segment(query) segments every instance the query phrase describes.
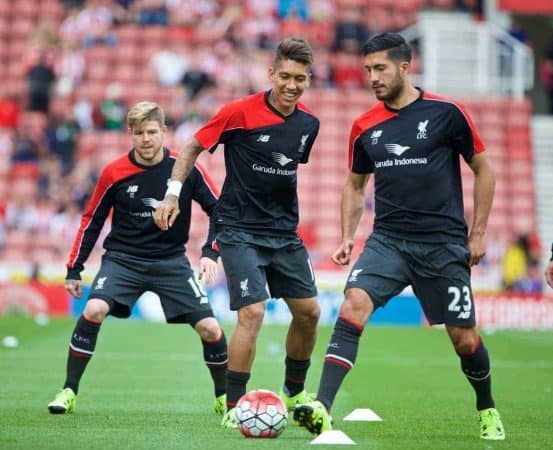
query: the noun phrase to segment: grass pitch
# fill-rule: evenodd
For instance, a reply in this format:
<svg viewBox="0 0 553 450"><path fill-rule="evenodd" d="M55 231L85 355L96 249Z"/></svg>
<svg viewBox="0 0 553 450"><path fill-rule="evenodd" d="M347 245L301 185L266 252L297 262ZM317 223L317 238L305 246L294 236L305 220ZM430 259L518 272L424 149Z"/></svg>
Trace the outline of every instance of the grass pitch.
<svg viewBox="0 0 553 450"><path fill-rule="evenodd" d="M103 324L95 354L82 380L75 415L55 416L48 414L46 406L63 382L67 347L74 319L57 319L42 327L24 317L2 317L0 321L0 336L13 335L20 339L18 348L0 348L0 449L238 449L263 448L295 450L309 447L313 436L291 423L277 440L245 439L238 431L221 429L219 417L212 412L213 400L211 380L203 361L199 339L188 326L158 324L136 321L108 320ZM461 374L458 361L443 330L419 328L370 327L364 331L356 366L346 379L333 408L335 426L354 440L359 449L552 449L553 399L553 332L497 332L483 337L492 357L494 395L506 429L506 442L481 441L475 416L473 391ZM278 391L282 383L285 328L278 326L263 326L249 389L262 388ZM316 391L322 365L322 359L331 331L330 327L321 327L308 381L308 390ZM383 422L346 422L341 419L355 408L371 408L383 418ZM232 328L226 327L228 337Z"/></svg>

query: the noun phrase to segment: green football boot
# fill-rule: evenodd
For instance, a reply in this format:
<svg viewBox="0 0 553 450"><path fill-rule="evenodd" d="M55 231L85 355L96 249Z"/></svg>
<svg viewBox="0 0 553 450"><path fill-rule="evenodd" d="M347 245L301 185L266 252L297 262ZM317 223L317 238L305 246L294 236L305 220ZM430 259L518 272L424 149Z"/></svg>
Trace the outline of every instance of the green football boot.
<svg viewBox="0 0 553 450"><path fill-rule="evenodd" d="M54 400L48 404L48 409L51 414L73 414L76 404L76 395L71 388L66 388L60 390L57 394Z"/></svg>
<svg viewBox="0 0 553 450"><path fill-rule="evenodd" d="M293 419L302 427L304 427L313 434L321 434L322 432L332 430L332 418L324 405L319 401L314 401L306 404L301 404L295 407Z"/></svg>
<svg viewBox="0 0 553 450"><path fill-rule="evenodd" d="M490 440L505 440L505 435L504 428L501 420L499 412L494 408L489 408L479 411L478 412L478 418L480 425L480 435L481 439Z"/></svg>
<svg viewBox="0 0 553 450"><path fill-rule="evenodd" d="M285 405L288 411L293 411L296 406L302 404L307 404L315 400L314 394L308 393L304 390L299 393L291 397L287 396L282 388L279 393L279 397L281 398Z"/></svg>
<svg viewBox="0 0 553 450"><path fill-rule="evenodd" d="M214 406L214 410L217 415L224 415L226 411L226 394L223 394L215 398Z"/></svg>
<svg viewBox="0 0 553 450"><path fill-rule="evenodd" d="M236 416L236 410L237 409L233 408L229 410L223 415L221 426L224 428L230 429L234 429L238 428L238 424Z"/></svg>

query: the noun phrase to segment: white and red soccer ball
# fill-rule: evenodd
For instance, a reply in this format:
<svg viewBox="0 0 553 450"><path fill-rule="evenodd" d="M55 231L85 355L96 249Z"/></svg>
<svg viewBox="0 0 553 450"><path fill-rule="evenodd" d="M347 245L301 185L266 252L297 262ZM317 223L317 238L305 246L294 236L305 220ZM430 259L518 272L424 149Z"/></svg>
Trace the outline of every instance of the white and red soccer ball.
<svg viewBox="0 0 553 450"><path fill-rule="evenodd" d="M258 389L249 392L242 396L237 403L235 411L239 429L245 437L260 438L276 438L283 432L288 420L287 413L287 409L280 397L275 393L271 391L262 389Z"/></svg>

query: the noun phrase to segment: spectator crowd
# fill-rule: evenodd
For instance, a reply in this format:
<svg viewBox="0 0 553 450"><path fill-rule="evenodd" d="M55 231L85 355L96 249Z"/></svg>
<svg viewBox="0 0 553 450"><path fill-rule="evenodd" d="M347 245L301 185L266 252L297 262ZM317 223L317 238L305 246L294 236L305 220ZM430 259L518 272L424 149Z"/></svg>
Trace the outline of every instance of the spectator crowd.
<svg viewBox="0 0 553 450"><path fill-rule="evenodd" d="M459 9L481 15L481 2L470 0L246 0L41 0L29 2L29 10L48 7L49 15L26 13L33 26L16 39L24 42L19 53L9 61L11 81L0 88L0 191L4 194L0 198L0 261L22 258L40 261L63 261L79 224L80 215L91 193L103 164L114 153L104 152L102 132L111 137L110 145L116 147L119 154L126 149L114 135L126 131L125 118L128 106L145 98L161 103L166 112L172 143L177 149L220 104L219 99L236 97L267 88L267 70L272 50L284 35L299 35L307 38L315 49L312 86L333 90L366 89L366 76L359 57L364 42L372 35L384 31L398 31L414 23L421 8ZM1 6L18 4L20 9L26 0L11 2L0 0ZM5 16L18 20L17 6ZM5 32L2 27L16 27L0 19L0 32Z"/></svg>

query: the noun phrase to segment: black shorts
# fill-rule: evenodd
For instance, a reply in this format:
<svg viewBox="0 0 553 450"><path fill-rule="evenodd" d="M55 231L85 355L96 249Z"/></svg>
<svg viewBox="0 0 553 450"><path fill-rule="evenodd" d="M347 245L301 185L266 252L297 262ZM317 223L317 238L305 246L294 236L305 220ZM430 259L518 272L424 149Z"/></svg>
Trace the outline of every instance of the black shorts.
<svg viewBox="0 0 553 450"><path fill-rule="evenodd" d="M301 239L296 236L276 237L256 235L237 230L226 229L217 233L216 240L219 246L220 253L227 279L230 296L230 310L236 310L247 305L263 301L270 297L277 298L291 298L300 299L316 297L317 293L314 274L310 259Z"/></svg>
<svg viewBox="0 0 553 450"><path fill-rule="evenodd" d="M198 321L206 317L213 317L213 313L205 292L197 282L188 260L184 255L161 260L153 260L145 259L118 252L108 251L103 255L101 266L93 282L89 295L89 299L95 298L105 300L110 306L110 315L122 318L126 318L130 316L132 308L142 293L146 291L155 292L159 297L167 322L172 323L189 323L193 325Z"/></svg>
<svg viewBox="0 0 553 450"><path fill-rule="evenodd" d="M463 327L471 327L475 325L475 316L470 278L470 268L469 264L470 252L466 245L449 243L432 244L407 241L388 237L378 233L373 233L368 240L362 253L349 274L345 289L360 288L367 292L371 298L375 309L386 304L390 298L400 293L406 286L411 285L415 294L419 300L428 321L432 324L444 323L448 325Z"/></svg>

